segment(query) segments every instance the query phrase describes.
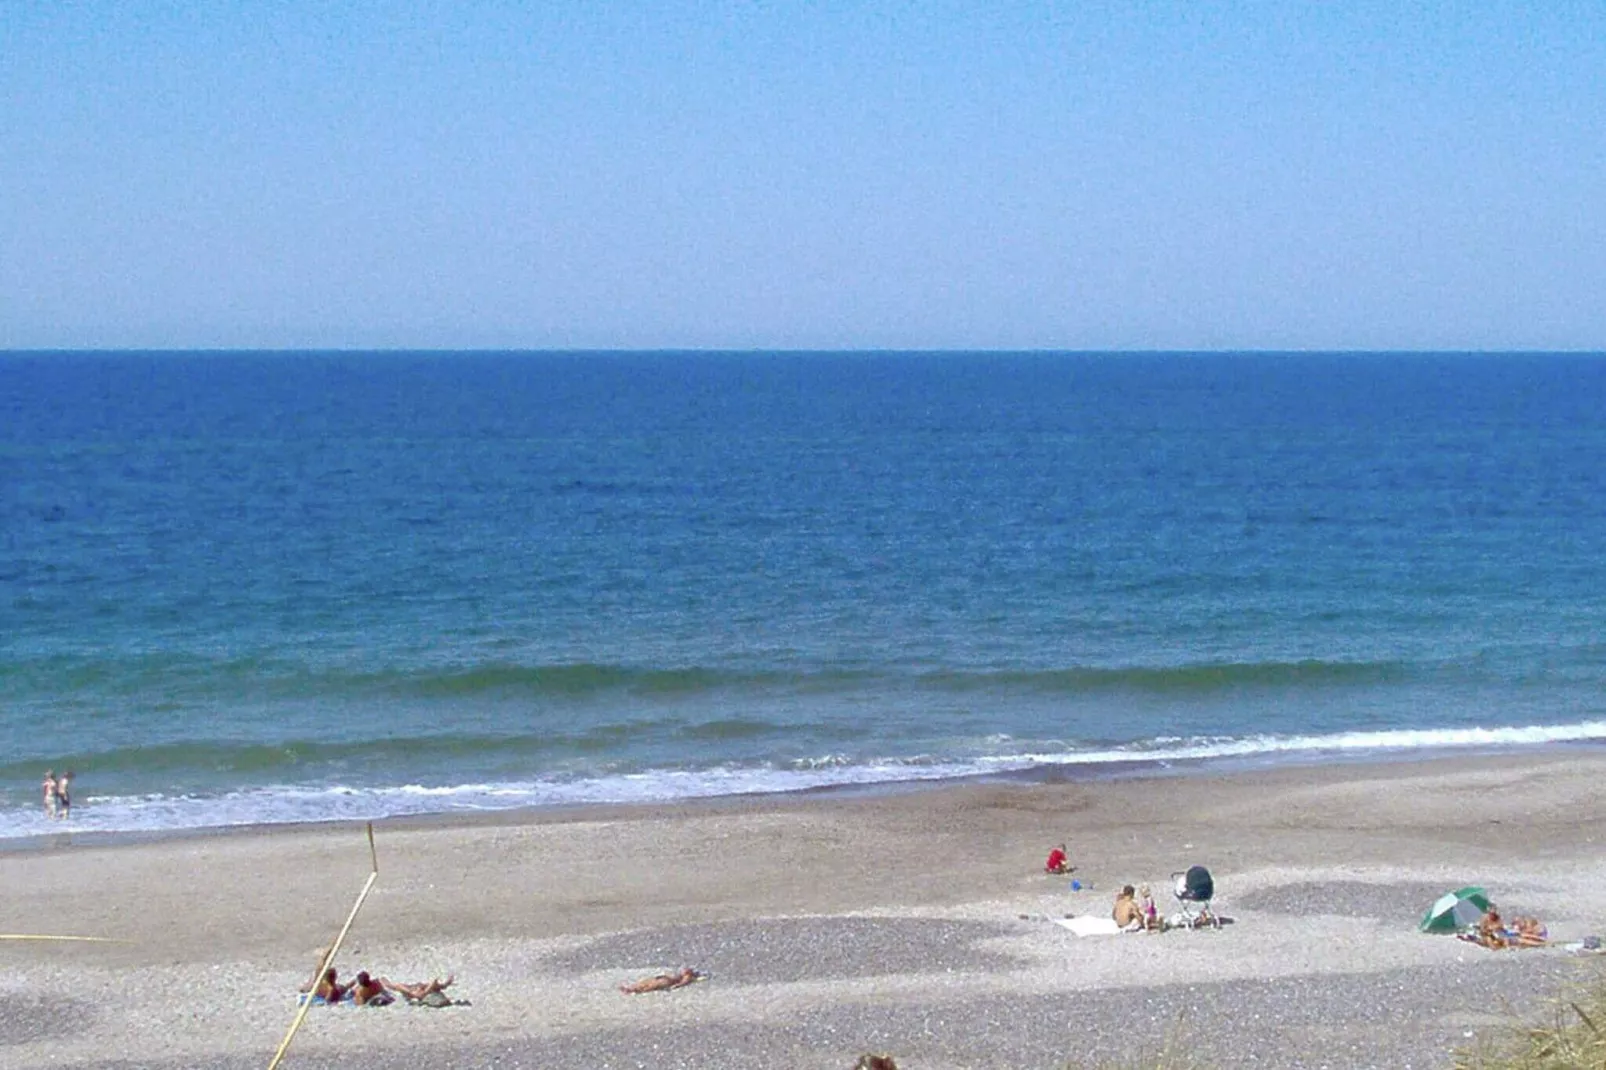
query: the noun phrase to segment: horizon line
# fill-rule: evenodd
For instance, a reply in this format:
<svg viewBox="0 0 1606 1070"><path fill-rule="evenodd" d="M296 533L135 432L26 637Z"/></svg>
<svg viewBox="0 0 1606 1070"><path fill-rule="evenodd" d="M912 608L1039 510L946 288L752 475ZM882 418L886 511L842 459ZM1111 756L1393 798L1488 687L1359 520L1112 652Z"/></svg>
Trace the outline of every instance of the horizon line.
<svg viewBox="0 0 1606 1070"><path fill-rule="evenodd" d="M1262 347L1148 348L1006 347L728 347L706 346L632 347L470 347L338 346L285 347L133 346L41 347L0 348L0 357L72 354L109 355L397 355L433 354L438 355L716 355L740 356L789 355L962 355L968 354L1126 356L1189 355L1203 356L1304 355L1352 356L1394 355L1405 356L1606 356L1606 348L1432 348Z"/></svg>

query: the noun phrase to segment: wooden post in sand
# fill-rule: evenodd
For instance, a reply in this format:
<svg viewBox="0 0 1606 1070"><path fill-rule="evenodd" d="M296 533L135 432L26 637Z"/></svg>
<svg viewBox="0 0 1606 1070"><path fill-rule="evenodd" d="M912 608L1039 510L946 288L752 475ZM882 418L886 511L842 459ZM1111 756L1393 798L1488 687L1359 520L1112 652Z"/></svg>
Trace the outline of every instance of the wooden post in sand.
<svg viewBox="0 0 1606 1070"><path fill-rule="evenodd" d="M342 943L378 876L377 853L374 841L373 827L370 821L367 825L367 835L370 848L371 871L336 938L319 964L312 989L307 992L299 1007L298 1011L267 1069L276 1070L313 1003L313 994L329 965L335 958Z"/></svg>

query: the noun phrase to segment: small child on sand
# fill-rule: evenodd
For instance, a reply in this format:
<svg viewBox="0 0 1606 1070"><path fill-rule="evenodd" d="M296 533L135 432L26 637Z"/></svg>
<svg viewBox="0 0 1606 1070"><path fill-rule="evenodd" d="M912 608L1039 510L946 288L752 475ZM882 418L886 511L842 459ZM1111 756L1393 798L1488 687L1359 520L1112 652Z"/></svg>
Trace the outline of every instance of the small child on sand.
<svg viewBox="0 0 1606 1070"><path fill-rule="evenodd" d="M1156 905L1152 896L1150 888L1147 884L1141 884L1138 889L1139 907L1145 931L1160 931L1160 925Z"/></svg>
<svg viewBox="0 0 1606 1070"><path fill-rule="evenodd" d="M1055 846L1050 852L1045 863L1045 872L1051 874L1065 874L1070 872L1071 868L1068 863L1068 857L1065 844L1061 843Z"/></svg>

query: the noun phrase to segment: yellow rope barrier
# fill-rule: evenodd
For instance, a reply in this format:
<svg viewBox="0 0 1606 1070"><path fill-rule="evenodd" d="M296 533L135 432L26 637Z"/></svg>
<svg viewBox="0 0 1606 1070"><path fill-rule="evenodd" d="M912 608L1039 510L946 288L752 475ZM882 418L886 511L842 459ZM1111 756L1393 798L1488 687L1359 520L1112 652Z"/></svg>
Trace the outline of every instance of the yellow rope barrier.
<svg viewBox="0 0 1606 1070"><path fill-rule="evenodd" d="M324 973L335 958L350 928L379 875L372 822L367 827L372 869L366 881L337 936L320 963L314 978L314 987L306 993L290 1026L267 1069L274 1070L278 1067L313 1003L313 994Z"/></svg>

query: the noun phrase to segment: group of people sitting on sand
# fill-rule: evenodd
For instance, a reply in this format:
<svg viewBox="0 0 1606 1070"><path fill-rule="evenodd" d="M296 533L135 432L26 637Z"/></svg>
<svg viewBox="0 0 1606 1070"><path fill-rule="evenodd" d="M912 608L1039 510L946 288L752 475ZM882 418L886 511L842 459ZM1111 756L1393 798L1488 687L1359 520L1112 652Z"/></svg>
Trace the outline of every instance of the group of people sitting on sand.
<svg viewBox="0 0 1606 1070"><path fill-rule="evenodd" d="M1548 942L1548 930L1537 917L1515 917L1509 924L1502 918L1494 904L1490 904L1488 909L1474 930L1461 934L1461 938L1490 949L1542 947Z"/></svg>
<svg viewBox="0 0 1606 1070"><path fill-rule="evenodd" d="M348 1001L358 1006L387 1006L399 996L409 1003L430 1006L445 1006L458 1002L445 995L445 990L455 983L455 975L450 973L444 981L438 978L419 983L396 982L384 977L374 978L366 971L359 971L349 985L341 982L336 968L332 965L325 965L324 956L320 953L318 966L313 975L297 989L316 1001L334 1005Z"/></svg>
<svg viewBox="0 0 1606 1070"><path fill-rule="evenodd" d="M1159 914L1148 883L1135 887L1129 884L1123 886L1117 896L1112 911L1112 917L1121 930L1127 932L1160 932L1167 926ZM1066 844L1060 843L1051 849L1043 866L1046 873L1058 875L1070 874L1074 869L1069 862Z"/></svg>
<svg viewBox="0 0 1606 1070"><path fill-rule="evenodd" d="M1121 930L1127 932L1147 931L1152 932L1162 931L1162 923L1148 884L1143 884L1136 889L1131 885L1123 886L1116 898L1112 911L1112 917Z"/></svg>

